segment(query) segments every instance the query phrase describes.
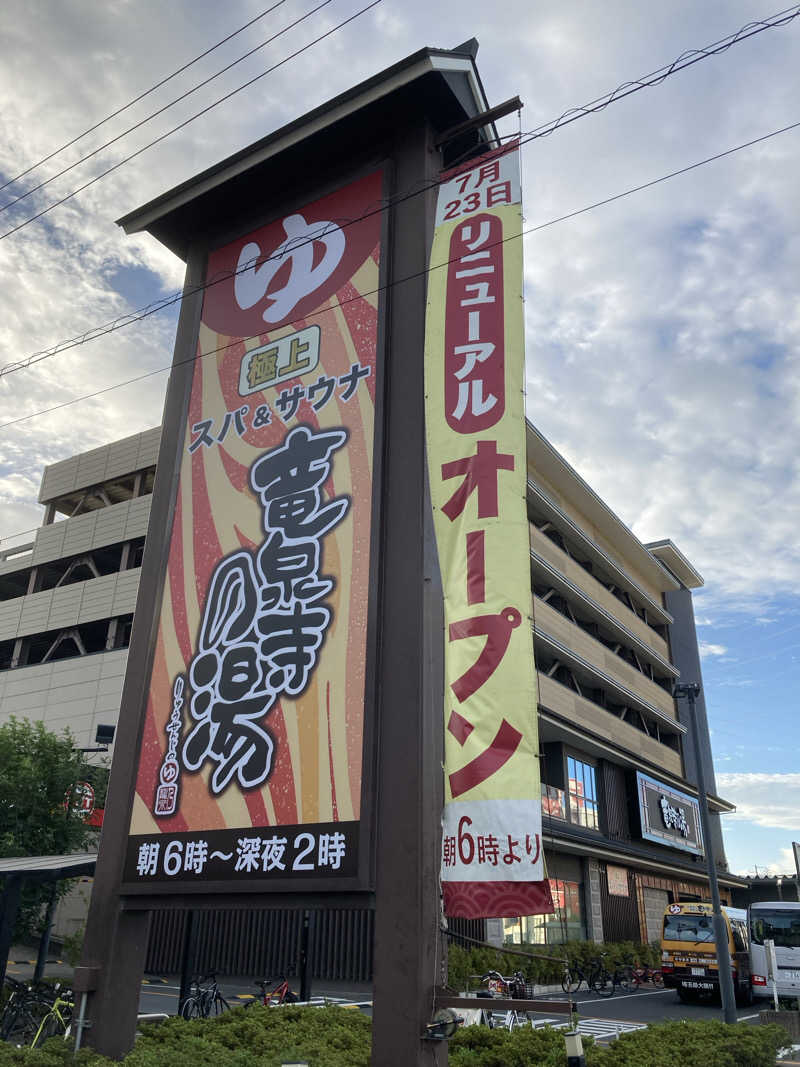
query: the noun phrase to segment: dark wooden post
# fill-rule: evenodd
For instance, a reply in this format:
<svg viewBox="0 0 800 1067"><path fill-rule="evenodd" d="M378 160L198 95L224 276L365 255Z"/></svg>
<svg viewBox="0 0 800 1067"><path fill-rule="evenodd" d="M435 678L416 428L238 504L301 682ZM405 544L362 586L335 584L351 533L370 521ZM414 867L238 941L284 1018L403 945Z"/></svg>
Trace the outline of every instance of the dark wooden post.
<svg viewBox="0 0 800 1067"><path fill-rule="evenodd" d="M169 539L159 535L147 540L115 746L107 802L81 962L75 973L74 991L89 995L87 1016L90 1026L83 1041L109 1057L121 1058L130 1048L135 1035L140 985L144 967L150 924L149 911L123 911L119 894L128 837L137 763L131 754L138 753L146 704L140 689L149 676L163 580ZM182 440L202 298L201 292L186 296L182 302L172 372L167 392L161 456L177 453ZM179 464L167 462L157 469L149 529L162 531L170 529L178 482ZM192 255L187 266L185 293L203 282L204 256Z"/></svg>
<svg viewBox="0 0 800 1067"><path fill-rule="evenodd" d="M50 893L41 931L35 967L32 980L35 984L41 981L45 969L50 943L56 900L57 883L53 882L50 886Z"/></svg>
<svg viewBox="0 0 800 1067"><path fill-rule="evenodd" d="M433 216L430 192L407 200L396 206L392 222L390 283L417 274L414 280L393 285L388 303L384 494L383 588L380 663L376 904L374 959L373 1061L383 1067L402 1067L435 1062L433 1044L422 1040L423 1027L430 1022L440 954L438 865L440 815L442 806L441 737L441 598L425 473L424 390L425 275ZM431 177L436 158L427 129L420 124L404 131L397 147L396 188L406 190ZM446 1064L446 1045L436 1043L440 1066Z"/></svg>
<svg viewBox="0 0 800 1067"><path fill-rule="evenodd" d="M182 1013L184 1003L190 994L192 977L196 955L197 931L197 917L193 909L188 909L185 914L185 922L182 942L180 984L178 1010Z"/></svg>
<svg viewBox="0 0 800 1067"><path fill-rule="evenodd" d="M0 898L0 985L5 980L8 955L12 944L21 891L22 880L18 875L6 876L3 892Z"/></svg>

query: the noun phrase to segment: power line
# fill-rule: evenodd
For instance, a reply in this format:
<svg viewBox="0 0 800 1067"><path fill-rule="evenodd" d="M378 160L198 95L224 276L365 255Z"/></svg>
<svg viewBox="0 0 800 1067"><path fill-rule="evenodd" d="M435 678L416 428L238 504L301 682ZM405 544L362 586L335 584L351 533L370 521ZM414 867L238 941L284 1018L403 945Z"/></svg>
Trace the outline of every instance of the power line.
<svg viewBox="0 0 800 1067"><path fill-rule="evenodd" d="M0 240L10 236L68 201L78 194L138 156L228 100L272 72L327 38L360 16L379 4L382 0L373 1L329 30L246 82L185 120L173 128L124 158L61 198L4 233L0 235Z"/></svg>
<svg viewBox="0 0 800 1067"><path fill-rule="evenodd" d="M580 107L570 108L557 118L521 135L524 143L546 136L558 129L588 115L601 111L614 103L643 89L661 84L669 77L699 62L725 52L737 44L766 30L786 25L800 16L800 3L765 19L749 23L735 33L702 48L689 50L681 54L671 63L637 79L624 83L613 90Z"/></svg>
<svg viewBox="0 0 800 1067"><path fill-rule="evenodd" d="M691 164L662 176L524 230L518 235L511 235L486 247L493 247L543 230L662 183L784 133L800 127L799 121ZM254 335L246 337L238 337L228 343L127 380L0 424L2 430L34 418L101 395L206 357L260 336ZM420 278L435 270L442 269L457 260L451 259L419 271L319 310L316 314L337 310L354 301L378 294L400 284ZM285 327L295 323L283 323Z"/></svg>
<svg viewBox="0 0 800 1067"><path fill-rule="evenodd" d="M322 8L328 5L333 0L323 0L318 5L236 59L171 101L72 163L4 205L0 206L0 214L4 212L84 163L170 109L259 51L310 17ZM279 0L278 6L287 0Z"/></svg>
<svg viewBox="0 0 800 1067"><path fill-rule="evenodd" d="M800 15L800 3L766 19L750 23L734 33L705 47L684 52L670 64L631 82L624 83L611 92L581 107L569 109L556 119L522 135L523 144L551 133L577 119L604 109L613 103L642 89L660 84L673 74L703 60L726 51L736 44L765 30L785 25ZM266 71L142 148L101 173L91 180L0 236L1 241L65 202L183 127L276 68ZM270 42L274 37L255 48L173 101L40 184L0 208L1 213L94 156L145 124ZM320 8L315 8L280 33L285 32ZM331 1L324 0L320 7Z"/></svg>
<svg viewBox="0 0 800 1067"><path fill-rule="evenodd" d="M275 4L258 15L162 79L127 103L76 136L0 186L0 191L4 190L70 147L157 90L257 22L287 1L279 0Z"/></svg>
<svg viewBox="0 0 800 1067"><path fill-rule="evenodd" d="M580 117L601 109L646 85L655 85L677 71L729 48L734 44L765 29L784 24L800 14L800 4L759 22L749 24L733 34L701 49L684 53L670 64L634 82L627 82L613 91L582 107L570 109L558 118L523 135L519 145L524 145ZM130 325L179 302L185 296L181 290L100 326L92 328L82 334L35 353L23 360L10 363L0 369L0 377L27 368L55 355ZM410 196L417 195L439 185L439 180L432 180L410 194L398 194L396 198L385 198L380 211ZM232 276L226 273L223 278L213 279L191 290L191 294ZM368 211L357 219L347 221L345 226L365 219L376 212ZM241 269L249 269L249 263Z"/></svg>
<svg viewBox="0 0 800 1067"><path fill-rule="evenodd" d="M47 349L41 350L19 361L14 361L0 367L0 378L32 366L55 355L107 335L143 319L179 302L184 298L206 290L249 270L258 262L264 263L283 256L290 249L295 250L319 239L321 235L316 233L313 237L295 240L281 252L265 257L255 257L233 270L226 270L195 286L186 291L178 290L145 306L125 314L73 337L59 342ZM431 180L424 179L415 183L418 187L375 201L376 206L351 219L339 217L337 223L340 229L345 229L438 186L444 179L439 178Z"/></svg>

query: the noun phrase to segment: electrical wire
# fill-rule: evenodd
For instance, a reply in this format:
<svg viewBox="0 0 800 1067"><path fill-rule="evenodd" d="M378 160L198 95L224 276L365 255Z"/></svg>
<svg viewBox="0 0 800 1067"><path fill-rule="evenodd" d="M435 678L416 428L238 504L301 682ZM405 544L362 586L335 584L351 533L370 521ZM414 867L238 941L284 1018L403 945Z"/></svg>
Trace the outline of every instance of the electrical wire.
<svg viewBox="0 0 800 1067"><path fill-rule="evenodd" d="M127 103L76 136L0 186L1 192L26 176L114 118L118 116L157 90L226 43L250 27L287 1L279 0L275 4L258 15L162 79Z"/></svg>
<svg viewBox="0 0 800 1067"><path fill-rule="evenodd" d="M0 240L7 238L70 200L75 196L164 140L252 85L264 77L327 38L379 4L382 0L371 0L371 2L327 31L267 69L156 138L59 199L0 235Z"/></svg>
<svg viewBox="0 0 800 1067"><path fill-rule="evenodd" d="M766 19L747 24L738 31L710 45L685 52L670 64L640 79L624 83L611 92L582 107L569 109L556 119L523 135L523 144L546 135L578 118L601 110L641 89L660 84L673 74L703 60L726 51L738 43L766 30L787 24L800 14L800 4ZM276 67L266 71L142 148L101 173L91 180L1 235L0 240L5 239L62 204L177 131L270 72ZM1 212L65 173L149 120L145 119L100 148L0 209ZM162 111L173 105L169 103Z"/></svg>
<svg viewBox="0 0 800 1067"><path fill-rule="evenodd" d="M582 106L569 109L557 118L521 135L524 143L546 136L558 129L588 115L596 113L642 89L659 85L671 76L701 61L723 53L737 44L766 30L786 25L800 16L800 3L762 20L748 23L735 33L702 48L689 50L681 54L671 63L637 79L624 83L612 91Z"/></svg>
<svg viewBox="0 0 800 1067"><path fill-rule="evenodd" d="M7 203L0 207L1 214L97 155L173 107L270 44L329 4L333 0L323 0L318 5L239 57L182 94L75 161ZM280 4L287 0L279 0Z"/></svg>
<svg viewBox="0 0 800 1067"><path fill-rule="evenodd" d="M295 250L320 238L318 234L313 237L295 240L281 252L265 257L255 257L233 270L226 270L187 290L178 290L143 307L134 310L64 341L17 361L11 362L0 367L0 378L32 366L62 352L100 338L150 316L191 296L236 277L240 273L250 270L256 262L265 263L282 256L290 249ZM352 219L337 217L337 225L343 230L440 185L442 179L424 180L415 184L421 187L387 197L381 198L360 215Z"/></svg>
<svg viewBox="0 0 800 1067"><path fill-rule="evenodd" d="M800 15L800 3L766 20L749 24L733 34L701 49L684 53L669 65L635 82L628 82L612 92L581 108L570 109L557 119L527 133L511 134L499 141L517 138L520 147L582 116L601 109L648 84L658 84L671 74L702 59L726 50L739 41L765 29L784 24ZM118 318L25 358L0 367L0 377L29 367L43 360L143 319L181 301L184 297L235 276L226 272L223 277L212 279L186 293L178 291ZM417 190L381 200L381 210L440 185L440 178L425 183ZM369 210L356 219L348 220L341 228L369 217L377 212ZM682 60L692 56L696 58L682 64ZM252 264L247 263L240 269L248 270Z"/></svg>
<svg viewBox="0 0 800 1067"><path fill-rule="evenodd" d="M800 127L799 121L718 153L654 179L547 221L525 229L519 234L510 235L486 247L494 247L543 230L662 183L784 133ZM40 416L107 393L191 362L211 356L259 336L253 335L246 337L239 337L216 348L187 357L172 364L113 385L16 418L0 424L2 430ZM316 314L335 311L357 300L379 294L397 285L423 277L435 270L442 269L457 261L453 258L426 268L319 310ZM296 324L292 322L282 326Z"/></svg>

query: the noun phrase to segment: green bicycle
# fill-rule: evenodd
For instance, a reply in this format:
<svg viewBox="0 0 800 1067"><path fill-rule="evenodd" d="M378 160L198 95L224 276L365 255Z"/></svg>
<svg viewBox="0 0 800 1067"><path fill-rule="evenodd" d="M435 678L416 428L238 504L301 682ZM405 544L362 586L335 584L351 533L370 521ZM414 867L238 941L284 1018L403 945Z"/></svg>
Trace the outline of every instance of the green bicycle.
<svg viewBox="0 0 800 1067"><path fill-rule="evenodd" d="M31 1047L37 1047L45 1041L52 1037L61 1036L66 1039L70 1033L72 1015L74 1007L73 995L71 990L66 990L58 993L49 1010L42 1020L31 1043Z"/></svg>

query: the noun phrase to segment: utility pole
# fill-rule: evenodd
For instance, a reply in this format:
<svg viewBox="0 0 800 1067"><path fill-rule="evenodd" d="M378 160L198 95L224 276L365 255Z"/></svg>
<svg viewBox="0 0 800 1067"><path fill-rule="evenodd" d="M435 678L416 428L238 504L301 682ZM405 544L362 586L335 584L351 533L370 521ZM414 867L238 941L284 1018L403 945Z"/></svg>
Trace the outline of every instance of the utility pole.
<svg viewBox="0 0 800 1067"><path fill-rule="evenodd" d="M713 909L713 922L723 1014L725 1023L737 1023L737 1016L727 927L722 914L716 868L716 861L710 829L708 806L695 705L695 701L701 690L700 685L696 683L676 684L673 690L674 697L687 699L689 708L693 743L696 759L699 808Z"/></svg>

